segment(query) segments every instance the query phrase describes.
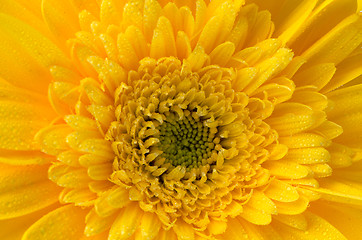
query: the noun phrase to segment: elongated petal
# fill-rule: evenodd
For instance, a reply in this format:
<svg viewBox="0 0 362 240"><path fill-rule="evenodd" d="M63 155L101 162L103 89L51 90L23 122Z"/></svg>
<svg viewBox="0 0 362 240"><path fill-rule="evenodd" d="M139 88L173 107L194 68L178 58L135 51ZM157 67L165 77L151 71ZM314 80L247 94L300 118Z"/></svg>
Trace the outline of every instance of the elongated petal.
<svg viewBox="0 0 362 240"><path fill-rule="evenodd" d="M40 219L29 228L25 233L22 239L25 240L35 240L52 239L56 240L67 239L79 239L83 234L84 225L86 210L70 205L66 205L51 212L46 215Z"/></svg>
<svg viewBox="0 0 362 240"><path fill-rule="evenodd" d="M42 0L42 11L43 17L50 30L52 31L56 38L60 40L60 44L64 46L67 39L74 37L75 32L80 28L79 26L77 12L74 6L69 0L62 1L58 0Z"/></svg>
<svg viewBox="0 0 362 240"><path fill-rule="evenodd" d="M326 239L337 239L346 240L346 237L340 232L332 225L328 222L319 216L310 212L306 212L304 215L306 219L307 223L307 227L306 231L302 231L298 229L294 228L286 227L288 225L280 224L275 224L275 229L280 233L283 238L288 238L293 237L297 239L313 239L317 238Z"/></svg>
<svg viewBox="0 0 362 240"><path fill-rule="evenodd" d="M27 214L38 210L48 206L54 203L58 200L58 196L60 189L53 183L48 180L43 180L30 185L26 185L18 188L7 191L2 192L0 195L0 219L4 219L11 218Z"/></svg>
<svg viewBox="0 0 362 240"><path fill-rule="evenodd" d="M362 17L356 14L349 17L345 19L327 34L323 37L301 55L306 58L308 61L306 65L310 66L313 64L325 62L331 62L337 64L347 57L355 48L357 48L362 41Z"/></svg>
<svg viewBox="0 0 362 240"><path fill-rule="evenodd" d="M48 213L59 207L57 204L54 204L50 206L35 212L22 216L15 218L3 220L0 220L0 227L1 225L0 233L0 237L1 239L12 240L16 240L20 239L28 228L43 216Z"/></svg>
<svg viewBox="0 0 362 240"><path fill-rule="evenodd" d="M50 81L50 75L46 68L54 64L56 64L68 66L70 64L61 51L49 40L40 33L24 23L8 15L0 14L0 37L1 47L5 49L1 51L5 53L11 49L12 54L8 54L6 58L2 57L0 63L1 76L15 85L23 87L38 92L46 93L47 89L47 85Z"/></svg>
<svg viewBox="0 0 362 240"><path fill-rule="evenodd" d="M310 210L315 214L324 218L341 232L344 234L347 239L352 239L356 236L360 236L362 234L362 230L359 226L359 224L362 220L362 214L361 209L357 209L350 206L345 205L341 204L331 204L319 201L311 204Z"/></svg>
<svg viewBox="0 0 362 240"><path fill-rule="evenodd" d="M143 214L141 210L139 208L137 203L132 203L126 208L122 211L114 222L110 230L109 236L108 240L118 240L127 239L133 235L137 228Z"/></svg>

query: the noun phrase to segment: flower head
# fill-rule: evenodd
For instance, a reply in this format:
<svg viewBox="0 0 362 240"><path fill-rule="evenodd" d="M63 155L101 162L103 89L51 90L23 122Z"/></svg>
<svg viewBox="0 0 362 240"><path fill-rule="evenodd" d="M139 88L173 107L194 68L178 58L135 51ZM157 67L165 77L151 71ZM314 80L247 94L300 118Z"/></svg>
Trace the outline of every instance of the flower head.
<svg viewBox="0 0 362 240"><path fill-rule="evenodd" d="M297 239L357 239L362 216L362 175L361 126L362 101L361 68L362 19L356 9L360 9L356 1L290 1L228 0L202 1L110 0L78 1L43 0L41 6L15 1L6 1L5 14L0 14L0 43L15 51L1 51L3 58L0 86L2 137L0 141L1 182L0 187L0 217L2 225L23 224L22 240L45 239ZM19 71L4 70L18 61Z"/></svg>

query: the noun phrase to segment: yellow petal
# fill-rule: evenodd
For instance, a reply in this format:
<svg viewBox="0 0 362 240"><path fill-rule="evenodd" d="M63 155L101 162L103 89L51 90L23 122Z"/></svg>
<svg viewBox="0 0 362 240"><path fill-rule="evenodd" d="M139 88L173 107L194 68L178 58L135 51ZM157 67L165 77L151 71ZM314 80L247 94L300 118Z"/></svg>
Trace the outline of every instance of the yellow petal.
<svg viewBox="0 0 362 240"><path fill-rule="evenodd" d="M300 196L297 200L290 202L284 202L274 201L275 205L276 205L277 211L279 214L292 215L296 215L304 212L307 208L309 203L308 199L302 196Z"/></svg>
<svg viewBox="0 0 362 240"><path fill-rule="evenodd" d="M319 216L325 219L335 227L342 233L344 234L347 239L352 239L356 237L362 235L362 228L360 227L360 223L362 220L362 213L361 209L357 209L347 205L337 204L334 203L332 204L320 201L316 201L318 202L313 203L309 209L314 213Z"/></svg>
<svg viewBox="0 0 362 240"><path fill-rule="evenodd" d="M111 190L111 191L108 196L107 199L109 205L115 208L121 208L125 206L130 202L129 197L129 191L122 187L116 187L115 189Z"/></svg>
<svg viewBox="0 0 362 240"><path fill-rule="evenodd" d="M68 42L69 48L71 52L71 56L74 62L74 65L80 73L84 76L86 76L96 78L97 76L96 72L88 60L91 56L97 55L93 50L87 47L81 43L72 39L71 38Z"/></svg>
<svg viewBox="0 0 362 240"><path fill-rule="evenodd" d="M136 232L136 234L135 238L139 237L139 239L151 240L156 238L158 235L159 231L161 227L161 223L157 215L153 213L145 212L143 216L142 215L141 223L139 227L139 231Z"/></svg>
<svg viewBox="0 0 362 240"><path fill-rule="evenodd" d="M307 223L307 227L306 232L295 228L292 228L283 224L275 223L275 228L280 234L283 238L288 239L292 238L293 239L335 239L346 240L346 237L338 231L335 227L325 220L317 215L316 215L307 211L304 215L306 219Z"/></svg>
<svg viewBox="0 0 362 240"><path fill-rule="evenodd" d="M108 59L105 60L108 60L117 61L118 51L116 42L114 38L107 34L101 34L99 38L101 40L105 50L106 55L107 53ZM92 64L93 66L94 68L94 64Z"/></svg>
<svg viewBox="0 0 362 240"><path fill-rule="evenodd" d="M84 230L84 234L89 237L90 236L96 235L105 231L109 229L112 225L117 215L115 214L108 217L102 217L98 216L94 210L93 208L87 215L85 220L86 226Z"/></svg>
<svg viewBox="0 0 362 240"><path fill-rule="evenodd" d="M42 151L48 154L55 155L56 155L63 151L63 150L67 150L69 148L67 143L66 142L66 137L71 131L70 127L67 125L63 124L61 125L56 125L47 127L40 130L35 137L36 141L40 143Z"/></svg>
<svg viewBox="0 0 362 240"><path fill-rule="evenodd" d="M59 186L73 188L83 188L87 186L90 180L89 176L88 176L87 172L84 168L80 168L78 169L70 169L61 176L56 182Z"/></svg>
<svg viewBox="0 0 362 240"><path fill-rule="evenodd" d="M241 226L240 220L237 218L230 218L227 223L227 227L226 232L221 236L225 239L229 239L242 240L248 239L248 235L243 226L242 224Z"/></svg>
<svg viewBox="0 0 362 240"><path fill-rule="evenodd" d="M265 212L261 210L253 208L254 207L249 207L249 205L245 205L244 207L243 205L243 212L239 214L242 217L246 220L254 224L259 225L266 225L270 223L271 221L271 217L270 213Z"/></svg>
<svg viewBox="0 0 362 240"><path fill-rule="evenodd" d="M328 148L329 153L330 151L331 157L330 161L328 164L334 168L344 168L352 165L355 156L355 152L347 147L345 146L334 143L329 147ZM348 174L345 175L348 176Z"/></svg>
<svg viewBox="0 0 362 240"><path fill-rule="evenodd" d="M297 179L306 177L309 173L308 168L304 167L304 166L294 162L286 160L280 160L276 161L270 161L263 163L263 167L264 167L270 171L271 175L276 176L279 178L286 179Z"/></svg>
<svg viewBox="0 0 362 240"><path fill-rule="evenodd" d="M285 1L280 11L277 15L277 19L274 22L276 26L276 30L274 35L279 36L279 38L285 42L288 42L299 29L310 15L315 6L317 2L316 0L310 0L306 1L302 1L298 2L296 7L296 2L292 1Z"/></svg>
<svg viewBox="0 0 362 240"><path fill-rule="evenodd" d="M50 80L51 76L50 75L43 66L38 63L23 49L19 45L14 43L14 40L5 37L6 35L0 36L0 49L3 54L10 51L13 53L9 54L5 57L0 58L0 63L1 77L12 83L13 85L21 87L36 92L41 92L45 93L47 90L47 84ZM38 83L34 85L34 81Z"/></svg>
<svg viewBox="0 0 362 240"><path fill-rule="evenodd" d="M299 195L297 191L294 187L283 181L282 181L275 179L271 181L271 182L267 189L264 192L265 195L271 199L283 202L291 202L296 201L299 197Z"/></svg>
<svg viewBox="0 0 362 240"><path fill-rule="evenodd" d="M87 131L91 130L93 131L97 130L97 126L95 121L94 120L83 116L77 115L68 115L64 117L64 119L69 126L74 130Z"/></svg>
<svg viewBox="0 0 362 240"><path fill-rule="evenodd" d="M119 210L115 208L109 204L108 200L109 192L111 191L107 191L102 193L95 202L94 207L95 205L95 210L98 215L102 217L106 217L110 216Z"/></svg>
<svg viewBox="0 0 362 240"><path fill-rule="evenodd" d="M27 229L35 222L41 218L41 217L57 208L58 204L54 204L50 206L35 212L22 216L15 218L3 220L0 220L0 224L1 228L0 233L0 237L1 239L12 240L18 240L22 238L22 236Z"/></svg>
<svg viewBox="0 0 362 240"><path fill-rule="evenodd" d="M157 0L146 0L145 3L143 14L144 14L143 23L145 35L146 39L150 42L153 34L153 30L154 30L157 24L159 17L161 14L162 9Z"/></svg>
<svg viewBox="0 0 362 240"><path fill-rule="evenodd" d="M326 177L331 176L333 171L329 164L323 163L319 163L317 164L312 164L307 166L313 173L314 177L317 178Z"/></svg>
<svg viewBox="0 0 362 240"><path fill-rule="evenodd" d="M83 166L88 167L94 165L96 165L104 163L112 163L114 159L113 157L108 158L106 157L101 156L92 154L83 154L79 159L79 163Z"/></svg>
<svg viewBox="0 0 362 240"><path fill-rule="evenodd" d="M136 69L139 61L138 57L135 51L135 50L130 42L123 33L120 33L117 38L117 47L119 55L118 58L120 65L126 69Z"/></svg>
<svg viewBox="0 0 362 240"><path fill-rule="evenodd" d="M41 14L41 9L39 9L39 7L41 4L41 0L34 0L34 2L30 3L28 2L30 1L22 0L16 0L16 2L20 4L28 10L35 14L35 16L39 17L39 19L42 15Z"/></svg>
<svg viewBox="0 0 362 240"><path fill-rule="evenodd" d="M11 54L7 55L7 60L3 60L2 64L1 73L4 77L17 85L28 88L32 90L43 92L46 90L46 83L50 82L49 74L45 68L54 65L58 65L69 66L69 61L59 49L58 47L31 27L20 21L7 15L1 14L0 17L0 38L3 47L7 48L7 51L1 51L5 53L12 49ZM10 71L14 71L17 67L21 67L24 75L29 74L29 76L24 76L26 79L15 79L16 75L12 76ZM7 62L11 65L11 61L18 61L15 65L11 66L6 64ZM18 54L25 54L20 58L24 60L19 62ZM31 84L26 82L27 79L32 79ZM40 71L37 73L31 73L35 69ZM29 65L22 66L22 63L27 64L27 61ZM20 72L16 72L16 74L23 74ZM31 71L29 71L33 67L35 68ZM35 81L40 84L35 84ZM35 77L42 77L40 79Z"/></svg>
<svg viewBox="0 0 362 240"><path fill-rule="evenodd" d="M106 159L114 159L114 153L110 145L110 142L102 139L87 139L81 143L80 148L81 151L87 153L92 153L98 156L102 157Z"/></svg>
<svg viewBox="0 0 362 240"><path fill-rule="evenodd" d="M79 22L81 30L86 31L87 31L91 32L92 30L91 26L92 22L96 21L97 19L92 13L84 9L79 13ZM98 13L99 11L100 10L96 11Z"/></svg>
<svg viewBox="0 0 362 240"><path fill-rule="evenodd" d="M274 117L273 115L267 119L265 121L271 125L277 131L280 136L289 136L319 126L323 122L324 122L326 117L324 111L316 111L311 113L309 112L294 114L294 109L291 107L289 112L282 116Z"/></svg>
<svg viewBox="0 0 362 240"><path fill-rule="evenodd" d="M318 63L329 62L337 64L347 57L353 50L359 46L362 41L362 16L355 14L346 18L333 29L323 37L314 44L307 50L301 55L309 61L303 66L310 66Z"/></svg>
<svg viewBox="0 0 362 240"><path fill-rule="evenodd" d="M206 54L202 46L198 45L194 48L194 49L192 53L189 55L187 59L190 64L192 71L197 71L201 69L204 65L208 65L210 61L210 58L208 54Z"/></svg>
<svg viewBox="0 0 362 240"><path fill-rule="evenodd" d="M122 23L124 26L124 27L132 25L134 25L139 28L143 27L142 26L142 24L143 16L142 11L144 7L144 1L140 0L133 0L133 1L126 3L124 7L123 8L123 16Z"/></svg>
<svg viewBox="0 0 362 240"><path fill-rule="evenodd" d="M247 204L248 206L261 211L266 213L264 214L276 214L276 207L274 203L262 192L258 191L254 191L252 195Z"/></svg>
<svg viewBox="0 0 362 240"><path fill-rule="evenodd" d="M97 131L75 131L77 132L73 132L67 135L66 140L66 142L72 149L77 150L79 149L82 142L89 139L95 139L100 138L102 137L100 133Z"/></svg>
<svg viewBox="0 0 362 240"><path fill-rule="evenodd" d="M192 225L188 224L181 219L179 219L175 224L173 229L177 235L178 239L183 240L194 240L195 238L195 232L193 228L192 229Z"/></svg>
<svg viewBox="0 0 362 240"><path fill-rule="evenodd" d="M138 203L131 203L119 214L117 218L114 222L110 230L109 235L109 240L120 240L127 239L133 235L139 225L139 223L141 220L143 214L142 210L138 207Z"/></svg>
<svg viewBox="0 0 362 240"><path fill-rule="evenodd" d="M308 224L305 217L301 214L295 215L287 215L279 214L273 217L273 219L275 219L287 225L300 230L304 231L307 229L308 225Z"/></svg>
<svg viewBox="0 0 362 240"><path fill-rule="evenodd" d="M328 98L335 102L335 106L333 108L330 113L328 113L329 118L333 119L342 116L349 114L347 113L355 112L362 108L362 97L361 93L362 89L362 84L361 84L350 87L344 88L331 92L327 94Z"/></svg>
<svg viewBox="0 0 362 240"><path fill-rule="evenodd" d="M0 163L4 163L14 165L31 165L35 164L36 165L40 165L48 163L54 160L52 157L39 151L24 151L10 150L6 150L2 149L0 153Z"/></svg>
<svg viewBox="0 0 362 240"><path fill-rule="evenodd" d="M247 234L248 238L246 239L255 239L260 240L269 239L278 240L282 240L281 236L278 233L271 225L272 224L266 225L256 225L246 221L240 221L244 229Z"/></svg>
<svg viewBox="0 0 362 240"><path fill-rule="evenodd" d="M105 25L118 24L122 21L122 10L124 6L124 2L122 1L106 0L101 2L100 11L100 18L101 22Z"/></svg>
<svg viewBox="0 0 362 240"><path fill-rule="evenodd" d="M102 193L107 191L113 187L114 185L114 183L113 183L108 180L103 180L105 181L93 181L88 184L89 190L93 192L98 194L98 195L102 194Z"/></svg>
<svg viewBox="0 0 362 240"><path fill-rule="evenodd" d="M111 163L107 163L105 164L99 165L95 165L88 167L88 174L91 179L96 180L105 180L109 179L113 171L112 169L112 165Z"/></svg>
<svg viewBox="0 0 362 240"><path fill-rule="evenodd" d="M81 81L81 86L87 95L91 103L98 105L106 106L114 104L110 96L104 91L102 91L99 85L98 81L95 80L91 78L86 78Z"/></svg>
<svg viewBox="0 0 362 240"><path fill-rule="evenodd" d="M179 31L177 35L176 42L177 55L179 59L187 59L188 57L191 53L191 44L189 39L185 33L186 32L180 31Z"/></svg>
<svg viewBox="0 0 362 240"><path fill-rule="evenodd" d="M322 136L318 134L308 133L300 133L292 136L280 137L279 140L282 144L284 144L290 148L297 148L316 147L326 147L330 144L330 140L329 140Z"/></svg>
<svg viewBox="0 0 362 240"><path fill-rule="evenodd" d="M294 90L294 85L291 89L289 86L282 85L275 83L269 83L271 84L267 84L263 85L254 91L253 96L260 98L264 97L263 96L262 94L266 94L268 96L268 100L272 102L273 104L277 104L285 101L290 99L292 95Z"/></svg>
<svg viewBox="0 0 362 240"><path fill-rule="evenodd" d="M39 31L44 35L48 37L49 35L50 37L49 31L47 30L45 25L41 20L40 8L39 7L41 3L40 1L37 3L33 2L33 6L31 8L29 4L28 5L29 9L23 6L24 2L20 3L22 1L18 1L4 0L3 2L2 0L2 4L0 7L0 12L2 12L15 17L31 26L33 28ZM25 4L26 6L26 1Z"/></svg>
<svg viewBox="0 0 362 240"><path fill-rule="evenodd" d="M284 159L284 160L289 161L294 161L300 164L307 164L324 163L328 162L330 158L330 154L329 153L325 148L321 147L317 147L313 148L305 148L293 149L289 149L288 153Z"/></svg>
<svg viewBox="0 0 362 240"><path fill-rule="evenodd" d="M74 37L75 33L80 29L77 12L78 13L77 9L72 4L69 0L62 1L58 0L42 0L42 11L43 17L45 21L49 28L62 45L65 45L65 41L69 39Z"/></svg>
<svg viewBox="0 0 362 240"><path fill-rule="evenodd" d="M335 138L343 133L343 128L339 125L331 121L324 121L323 123L314 129L314 131L329 140ZM323 144L322 146L324 146Z"/></svg>
<svg viewBox="0 0 362 240"><path fill-rule="evenodd" d="M339 64L338 64L336 73L335 74L332 81L329 82L321 91L324 93L329 92L349 82L362 74L362 66L358 63L362 62L362 54L356 54L358 55L354 55L347 58Z"/></svg>
<svg viewBox="0 0 362 240"><path fill-rule="evenodd" d="M24 186L43 181L47 180L47 173L48 165L39 166L35 165L25 166L13 166L5 164L0 164L2 170L0 174L0 190L3 194L8 191L15 190Z"/></svg>
<svg viewBox="0 0 362 240"><path fill-rule="evenodd" d="M345 88L331 92L328 96L335 104L334 108L330 111L330 120L340 125L343 129L343 134L342 134L334 140L339 143L344 144L351 147L360 147L361 143L362 126L361 128L359 123L360 123L362 119L362 97L361 93L362 89L362 84L349 87Z"/></svg>
<svg viewBox="0 0 362 240"><path fill-rule="evenodd" d="M104 106L94 105L90 105L87 109L94 117L98 124L101 130L102 128L103 132L106 132L107 131L111 123L111 122L115 121L115 119L114 108L111 106Z"/></svg>
<svg viewBox="0 0 362 240"><path fill-rule="evenodd" d="M53 183L48 180L42 180L44 181L39 181L30 185L23 186L18 188L3 192L0 195L0 219L4 219L11 218L27 214L38 210L48 206L58 201L58 196L60 189Z"/></svg>
<svg viewBox="0 0 362 240"><path fill-rule="evenodd" d="M296 54L300 54L306 49L315 43L319 39L324 36L333 28L345 18L356 12L356 0L329 0L327 1L319 2L319 3L296 33L289 42L289 46L294 49ZM273 3L274 7L279 8L279 4Z"/></svg>
<svg viewBox="0 0 362 240"><path fill-rule="evenodd" d="M217 46L210 54L211 64L215 64L222 67L223 66L227 65L226 64L230 59L234 52L235 48L234 44L230 42L226 42Z"/></svg>
<svg viewBox="0 0 362 240"><path fill-rule="evenodd" d="M157 236L159 240L178 240L177 236L174 232L173 230L168 230L160 229L159 234L158 236Z"/></svg>
<svg viewBox="0 0 362 240"><path fill-rule="evenodd" d="M351 184L351 182L345 182L345 183L339 180L337 180L326 178L328 179L320 179L320 186L319 188L315 188L305 187L305 188L320 194L322 198L328 200L328 201L344 203L350 204L361 205L362 203L362 192L360 188L361 187L356 187Z"/></svg>
<svg viewBox="0 0 362 240"><path fill-rule="evenodd" d="M210 223L209 223L208 227L207 227L210 232L211 233L215 235L221 234L225 232L227 228L228 224L227 222L219 221L214 219L210 219Z"/></svg>
<svg viewBox="0 0 362 240"><path fill-rule="evenodd" d="M260 69L259 74L254 81L253 81L243 90L247 93L250 94L252 93L267 80L273 77L284 69L289 63L292 59L293 56L293 52L288 49L284 48L280 48L273 56L273 57L267 59L258 65L259 71Z"/></svg>
<svg viewBox="0 0 362 240"><path fill-rule="evenodd" d="M38 146L37 142L33 139L37 132L46 122L37 122L22 120L0 120L0 147L4 149L13 150L30 150L39 149L39 144Z"/></svg>
<svg viewBox="0 0 362 240"><path fill-rule="evenodd" d="M230 32L233 26L236 15L235 10L230 2L225 2L219 6L214 16L207 22L202 31L198 41L198 45L202 46L205 50L206 53L210 53L216 46L223 42L225 38ZM196 15L196 24L198 20Z"/></svg>
<svg viewBox="0 0 362 240"><path fill-rule="evenodd" d="M25 24L9 16L1 14L1 23L0 28L2 33L8 35L6 36L12 39L17 43L20 44L23 49L32 57L43 66L48 67L52 65L60 65L69 66L69 62L60 50L54 44L32 28Z"/></svg>
<svg viewBox="0 0 362 240"><path fill-rule="evenodd" d="M152 40L150 50L150 56L153 58L157 59L162 57L175 56L176 54L176 46L175 39L172 26L170 22L167 18L163 17L160 17L156 26Z"/></svg>
<svg viewBox="0 0 362 240"><path fill-rule="evenodd" d="M68 205L51 212L40 219L29 228L25 233L22 239L25 240L36 240L51 239L55 240L68 239L79 239L83 234L84 225L84 221L86 210L82 210L81 208L72 206L73 205Z"/></svg>
<svg viewBox="0 0 362 240"><path fill-rule="evenodd" d="M271 15L269 11L265 10L261 11L257 13L255 22L249 31L253 34L250 34L246 41L245 45L247 46L251 46L255 44L260 41L264 40L271 36L272 33L274 29L274 25L271 20Z"/></svg>
<svg viewBox="0 0 362 240"><path fill-rule="evenodd" d="M59 200L62 204L67 203L74 203L76 207L77 206L85 206L83 207L93 206L94 202L94 201L97 197L97 195L89 190L88 187L86 188L82 188L68 189L64 189L60 195Z"/></svg>
<svg viewBox="0 0 362 240"><path fill-rule="evenodd" d="M328 107L329 101L328 103L328 99L326 96L315 91L311 91L301 90L302 91L298 91L294 92L291 101L301 103L306 105L310 107L314 110L324 110ZM313 84L316 85L318 84Z"/></svg>
<svg viewBox="0 0 362 240"><path fill-rule="evenodd" d="M336 68L333 63L321 63L323 64L318 64L311 66L311 67L301 71L298 71L293 77L293 79L297 87L302 86L312 85L316 86L319 90L329 83L329 82L333 76L336 70Z"/></svg>
<svg viewBox="0 0 362 240"><path fill-rule="evenodd" d="M133 25L127 28L125 32L125 35L128 40L132 45L135 52L138 57L138 59L141 59L147 56L149 56L149 44L147 43L145 38L141 30Z"/></svg>
<svg viewBox="0 0 362 240"><path fill-rule="evenodd" d="M0 79L0 93L1 97L0 99L3 101L15 101L21 103L32 104L36 105L49 106L50 108L47 97L40 94L34 91L23 89L25 88L19 88L14 86L5 80L1 78Z"/></svg>

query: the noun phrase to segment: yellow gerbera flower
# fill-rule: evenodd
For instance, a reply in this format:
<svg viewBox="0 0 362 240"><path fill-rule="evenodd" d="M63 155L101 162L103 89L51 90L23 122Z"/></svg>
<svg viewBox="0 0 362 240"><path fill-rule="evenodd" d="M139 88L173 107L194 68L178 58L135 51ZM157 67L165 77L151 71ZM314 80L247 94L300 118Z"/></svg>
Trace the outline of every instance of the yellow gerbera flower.
<svg viewBox="0 0 362 240"><path fill-rule="evenodd" d="M0 0L0 239L45 240L59 240L182 239L267 239L360 239L362 235L362 32L361 0L212 0L158 0Z"/></svg>

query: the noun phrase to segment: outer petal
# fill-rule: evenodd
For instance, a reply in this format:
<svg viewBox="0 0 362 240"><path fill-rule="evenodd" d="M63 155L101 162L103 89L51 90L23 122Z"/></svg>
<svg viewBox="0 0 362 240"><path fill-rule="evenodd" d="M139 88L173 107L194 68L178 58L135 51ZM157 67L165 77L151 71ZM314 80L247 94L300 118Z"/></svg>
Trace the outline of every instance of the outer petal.
<svg viewBox="0 0 362 240"><path fill-rule="evenodd" d="M108 240L120 240L127 239L133 235L137 228L143 212L140 210L137 203L133 203L128 205L123 212L122 211L114 222L110 230L109 236Z"/></svg>
<svg viewBox="0 0 362 240"><path fill-rule="evenodd" d="M35 223L27 230L23 236L22 240L41 240L48 239L57 240L61 240L80 239L83 234L84 225L86 210L82 210L81 208L70 205L66 205L46 215L39 220Z"/></svg>
<svg viewBox="0 0 362 240"><path fill-rule="evenodd" d="M3 220L0 221L0 239L9 240L19 240L27 229L35 222L43 216L58 207L58 205L52 205L43 209L30 214L11 219Z"/></svg>
<svg viewBox="0 0 362 240"><path fill-rule="evenodd" d="M339 204L329 204L324 202L318 201L319 202L312 203L310 209L311 211L327 220L329 222L340 231L349 239L354 239L358 236L362 236L362 229L360 225L362 221L362 212L360 209L356 209L350 206Z"/></svg>
<svg viewBox="0 0 362 240"><path fill-rule="evenodd" d="M35 3L35 1L13 0L2 0L1 3L0 8L0 12L2 12L12 16L26 23L43 34L48 37L51 37L51 35L45 24L42 21L41 13L40 12L40 8L39 8L41 0L35 0L40 2L39 3ZM28 5L25 8L24 5Z"/></svg>
<svg viewBox="0 0 362 240"><path fill-rule="evenodd" d="M357 148L362 146L362 125L360 124L362 119L362 84L346 88L345 88L331 92L327 94L328 98L334 102L334 107L328 114L329 119L343 127L343 134L336 138L335 141L342 144L352 147L357 147Z"/></svg>
<svg viewBox="0 0 362 240"><path fill-rule="evenodd" d="M337 64L347 57L350 53L358 47L362 41L362 18L359 14L355 14L346 18L328 33L320 39L301 55L308 60L306 64L303 67L325 62L331 62Z"/></svg>
<svg viewBox="0 0 362 240"><path fill-rule="evenodd" d="M55 64L68 66L69 65L68 61L59 49L49 40L28 25L10 16L4 14L0 14L0 51L2 55L0 59L0 75L8 81L15 85L37 92L46 93L48 88L48 84L50 81L50 72L45 68Z"/></svg>
<svg viewBox="0 0 362 240"><path fill-rule="evenodd" d="M12 166L3 164L1 165L0 182L0 219L4 219L11 218L27 214L38 210L57 202L60 189L53 183L47 179L47 166Z"/></svg>
<svg viewBox="0 0 362 240"><path fill-rule="evenodd" d="M277 232L285 239L297 239L304 240L309 239L307 240L318 239L331 239L346 240L346 237L340 232L332 225L328 222L319 216L309 212L306 212L304 215L307 221L307 227L306 231L301 230L294 228L292 228L286 225L277 223L274 225Z"/></svg>
<svg viewBox="0 0 362 240"><path fill-rule="evenodd" d="M60 44L64 45L66 40L74 37L76 32L80 29L77 12L78 12L76 8L72 4L69 0L42 0L42 11L43 17L46 23L57 39L60 40Z"/></svg>

